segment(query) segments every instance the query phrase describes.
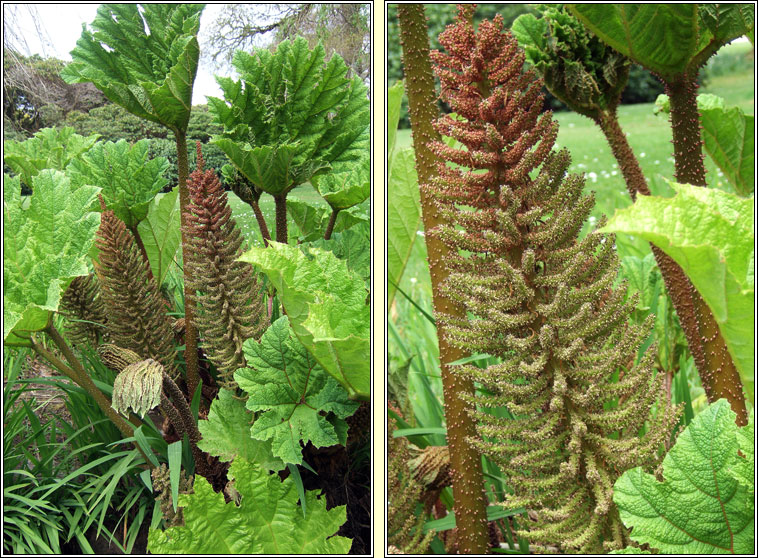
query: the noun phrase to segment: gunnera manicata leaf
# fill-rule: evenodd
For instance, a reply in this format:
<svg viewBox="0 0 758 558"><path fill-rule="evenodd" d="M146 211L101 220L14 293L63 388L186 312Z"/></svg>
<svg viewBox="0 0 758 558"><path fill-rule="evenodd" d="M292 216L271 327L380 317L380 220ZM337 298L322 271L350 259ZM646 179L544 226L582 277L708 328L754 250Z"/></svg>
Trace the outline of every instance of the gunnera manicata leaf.
<svg viewBox="0 0 758 558"><path fill-rule="evenodd" d="M305 517L298 502L299 494L292 477L281 481L277 473L270 474L260 467L238 457L233 461L228 474L241 498L239 507L233 502L225 503L223 494L214 492L209 483L202 476L195 476L194 494L179 494L179 506L183 508L184 525L163 530L151 529L148 538L148 550L154 554L300 554L307 555L330 554L347 554L351 545L351 539L334 535L346 519L346 506L337 506L327 511L325 498L319 498L316 491L305 491Z"/></svg>
<svg viewBox="0 0 758 558"><path fill-rule="evenodd" d="M337 258L334 254L316 248L310 249L308 256L298 247L272 241L267 248L253 248L241 256L239 260L251 263L268 277L275 287L285 309L294 333L322 367L346 389L352 398L368 399L370 392L370 307L366 302L366 290L362 278L349 271L346 262Z"/></svg>
<svg viewBox="0 0 758 558"><path fill-rule="evenodd" d="M629 207L618 211L600 231L633 234L653 243L680 265L711 310L742 379L748 399L753 401L755 367L754 356L755 330L753 310L754 298L754 200L717 190L690 185L667 182L677 194L672 199L646 195Z"/></svg>
<svg viewBox="0 0 758 558"><path fill-rule="evenodd" d="M676 442L663 460L663 483L638 467L624 473L614 484L614 498L624 524L632 528L631 538L641 544L648 544L662 553L679 554L751 554L754 550L753 528L755 519L752 493L747 486L741 484L734 474L735 467L755 465L737 453L743 445L737 441L743 430L747 436L752 435L752 425L738 428L735 423L736 416L724 398L704 409L678 437Z"/></svg>
<svg viewBox="0 0 758 558"><path fill-rule="evenodd" d="M86 210L96 199L99 188L92 186L83 186L74 190L69 179L60 171L45 169L32 179L34 193L29 197L21 196L20 178L4 175L3 194L3 259L4 281L3 336L6 344L24 344L29 342L11 332L15 329L21 336L43 329L47 324L51 312L57 311L62 295L73 278L89 274L88 255L100 222L100 214Z"/></svg>
<svg viewBox="0 0 758 558"><path fill-rule="evenodd" d="M353 165L366 155L370 145L369 129L370 111L366 87L357 76L351 80L346 77L348 69L343 59L335 54L326 62L324 48L320 44L311 50L306 39L300 37L278 43L274 52L258 48L251 53L237 51L232 62L241 79L236 81L229 78L217 77L225 99L208 97L209 109L216 121L224 126L224 133L213 140L227 155L235 166L255 187L272 195L280 195L326 171L339 172Z"/></svg>
<svg viewBox="0 0 758 558"><path fill-rule="evenodd" d="M200 449L214 456L218 456L221 461L231 461L239 456L243 458L248 462L272 471L278 471L285 468L285 464L280 458L273 455L271 440L260 440L252 437L250 432L254 419L254 413L246 408L245 401L235 396L233 392L223 388L219 390L218 398L212 402L207 419L198 421L198 426L203 438L197 443Z"/></svg>
<svg viewBox="0 0 758 558"><path fill-rule="evenodd" d="M288 316L283 316L273 323L264 334L259 343L249 339L244 345L247 367L239 370L234 374L239 387L248 393L247 408L259 414L250 430L251 435L258 440L271 440L274 455L281 458L285 463L302 464L302 447L310 441L316 448L346 443L347 430L346 418L356 411L358 404L349 400L346 392L332 377L328 375L290 329Z"/></svg>
<svg viewBox="0 0 758 558"><path fill-rule="evenodd" d="M168 160L162 157L148 159L149 139L143 139L131 145L124 139L114 142L99 142L79 158L72 161L65 171L75 185L88 184L96 184L102 188L102 195L108 208L132 230L147 216L149 204L155 196L168 182L164 175L169 166Z"/></svg>
<svg viewBox="0 0 758 558"><path fill-rule="evenodd" d="M137 116L163 125L175 131L186 130L190 115L192 90L199 59L199 48L197 36L203 4L101 4L89 29L85 27L71 55L74 60L62 70L61 77L68 83L92 82L110 100Z"/></svg>
<svg viewBox="0 0 758 558"><path fill-rule="evenodd" d="M51 169L64 171L69 163L76 159L93 147L100 136L93 134L85 137L75 133L74 129L69 127L61 128L44 128L35 133L33 137L21 142L10 140L4 141L3 148L4 163L16 174L20 176L23 184L32 188L32 177L37 175L41 169Z"/></svg>

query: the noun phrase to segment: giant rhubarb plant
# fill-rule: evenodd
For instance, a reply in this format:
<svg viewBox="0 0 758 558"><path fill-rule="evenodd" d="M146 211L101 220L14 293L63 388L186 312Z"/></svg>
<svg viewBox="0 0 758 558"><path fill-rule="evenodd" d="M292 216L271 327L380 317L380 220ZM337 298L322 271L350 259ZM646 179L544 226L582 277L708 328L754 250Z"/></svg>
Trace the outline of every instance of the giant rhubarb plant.
<svg viewBox="0 0 758 558"><path fill-rule="evenodd" d="M720 47L739 36L754 34L754 5L742 4L602 5L582 4L569 7L573 14L606 44L658 75L663 82L670 100L676 183L706 186L706 181L702 140L696 97L698 71ZM746 424L747 414L738 367L746 355L731 353L712 311L699 291L691 288L681 296L688 305L691 300L691 309L685 309L681 302L675 303L709 401L725 398L730 402L740 425Z"/></svg>
<svg viewBox="0 0 758 558"><path fill-rule="evenodd" d="M110 100L139 117L165 126L174 133L176 140L179 192L182 224L185 225L189 197L187 192L188 158L186 135L191 109L192 91L198 65L199 51L197 36L203 5L193 4L103 4L98 8L97 15L92 24L93 32L85 28L72 53L73 62L64 68L60 76L69 83L92 82ZM185 358L187 366L187 381L190 393L194 393L199 383L197 352L197 332L194 323L194 299L185 293ZM185 290L190 280L185 269ZM188 239L183 236L182 245L187 247Z"/></svg>
<svg viewBox="0 0 758 558"><path fill-rule="evenodd" d="M224 99L208 98L209 110L224 128L224 133L213 140L226 154L236 168L255 189L273 195L276 205L276 241L287 243L287 194L294 188L327 171L338 173L348 170L364 158L370 144L369 130L370 112L366 86L357 76L351 80L346 77L348 69L342 58L336 54L326 63L324 48L320 45L311 50L304 38L280 42L275 52L259 49L250 54L240 51L234 56L233 64L242 79L216 78L224 94Z"/></svg>
<svg viewBox="0 0 758 558"><path fill-rule="evenodd" d="M234 372L246 364L242 349L244 341L251 338L260 339L267 324L260 285L256 279L251 265L236 260L243 252L243 240L231 213L223 187L212 169L204 172L201 148L197 142L197 170L190 175L188 186L190 196L189 213L186 222L189 243L184 262L190 269L190 288L196 292L198 329L202 337L206 354L220 372L223 385L231 389L236 387L233 377Z"/></svg>
<svg viewBox="0 0 758 558"><path fill-rule="evenodd" d="M593 194L583 195L583 178L566 173L571 158L566 150L553 151L558 127L549 112L542 114L541 82L532 70L523 72L524 55L499 18L481 22L475 34L469 7L462 7L455 23L439 36L445 51L432 53L443 96L459 117L443 116L434 122L437 131L460 142L457 148L435 140L430 145L438 160L438 175L422 185L444 221L427 232L448 247L448 274L440 290L466 310L464 315L436 310L447 342L461 350L498 356L499 362L484 369L465 364L452 366L455 375L481 384L485 391L478 395L465 394L480 435L469 441L501 465L513 491L503 504L533 510L537 519L523 532L532 543L558 546L565 551L593 552L624 547L629 538L611 498L613 483L628 467L656 465L660 444L669 437L677 414L661 400L652 419L649 412L659 398L662 375L654 376L650 351L635 365L635 356L652 323L634 327L627 320L635 305L635 296L625 303L625 284L614 288L618 267L612 238L592 234L580 241L577 236L594 203ZM498 418L486 409L507 407L511 418ZM649 418L648 431L639 438L639 430Z"/></svg>

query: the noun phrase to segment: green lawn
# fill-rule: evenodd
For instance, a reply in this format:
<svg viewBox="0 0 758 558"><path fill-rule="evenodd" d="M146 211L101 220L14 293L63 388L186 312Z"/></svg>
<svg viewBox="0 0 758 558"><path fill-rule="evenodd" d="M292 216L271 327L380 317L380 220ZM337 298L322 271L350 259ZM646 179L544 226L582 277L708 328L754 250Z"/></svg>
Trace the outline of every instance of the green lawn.
<svg viewBox="0 0 758 558"><path fill-rule="evenodd" d="M231 192L228 192L228 200L235 220L240 228L243 235L250 242L255 245L262 246L262 241L259 228L252 208ZM306 183L289 192L288 199L297 199L314 205L327 207L326 203L310 183ZM275 235L275 206L273 197L267 194L262 194L259 203L260 207L268 226L271 235ZM292 231L295 225L288 214L288 230Z"/></svg>

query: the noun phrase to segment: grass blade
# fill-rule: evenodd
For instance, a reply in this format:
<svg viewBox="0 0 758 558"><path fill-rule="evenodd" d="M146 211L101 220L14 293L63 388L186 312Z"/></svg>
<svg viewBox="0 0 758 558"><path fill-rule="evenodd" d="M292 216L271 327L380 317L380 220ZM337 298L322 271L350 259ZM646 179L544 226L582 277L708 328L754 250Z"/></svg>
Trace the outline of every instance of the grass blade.
<svg viewBox="0 0 758 558"><path fill-rule="evenodd" d="M176 441L168 445L168 461L170 481L171 493L173 508L174 512L177 512L178 493L182 459L182 441Z"/></svg>

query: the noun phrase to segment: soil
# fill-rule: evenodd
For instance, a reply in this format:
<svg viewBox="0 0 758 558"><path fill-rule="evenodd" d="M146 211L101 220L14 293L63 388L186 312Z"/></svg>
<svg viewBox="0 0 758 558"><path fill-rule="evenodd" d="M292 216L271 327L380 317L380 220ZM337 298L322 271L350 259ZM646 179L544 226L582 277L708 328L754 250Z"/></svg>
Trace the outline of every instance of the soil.
<svg viewBox="0 0 758 558"><path fill-rule="evenodd" d="M338 445L325 448L315 448L310 442L303 450L304 460L316 471L317 475L303 467L298 467L306 490L323 490L328 509L341 505L347 505L347 520L336 534L353 539L349 554L372 554L371 522L370 418L369 403L364 403L356 413L348 419L349 431L347 446Z"/></svg>

